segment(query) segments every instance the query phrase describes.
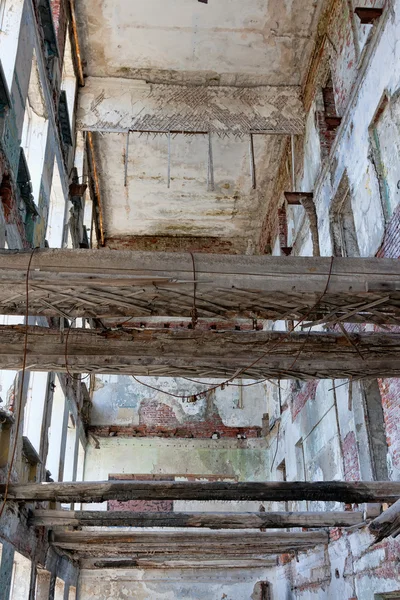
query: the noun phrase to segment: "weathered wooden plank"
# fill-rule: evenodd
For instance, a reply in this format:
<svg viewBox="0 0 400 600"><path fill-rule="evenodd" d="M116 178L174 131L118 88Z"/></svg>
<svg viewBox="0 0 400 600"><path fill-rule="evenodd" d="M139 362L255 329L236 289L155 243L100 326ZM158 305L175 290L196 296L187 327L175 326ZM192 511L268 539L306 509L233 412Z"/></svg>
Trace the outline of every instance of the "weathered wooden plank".
<svg viewBox="0 0 400 600"><path fill-rule="evenodd" d="M217 557L212 560L203 559L197 556L195 559L176 559L166 556L162 557L158 556L154 557L133 559L128 557L108 558L83 558L80 562L80 566L85 569L116 569L139 568L143 569L150 568L155 568L198 569L232 569L241 568L252 569L272 567L276 565L276 558L272 557L252 557L251 559L243 558L229 559Z"/></svg>
<svg viewBox="0 0 400 600"><path fill-rule="evenodd" d="M141 513L122 511L71 511L35 510L31 522L34 526L59 527L64 527L68 526L81 527L99 526L110 527L120 526L125 527L161 527L184 528L237 529L257 529L297 527L311 528L326 527L346 527L355 525L363 522L363 513L350 511L336 512L278 512L238 513L213 513L209 512L197 513L167 513L163 512Z"/></svg>
<svg viewBox="0 0 400 600"><path fill-rule="evenodd" d="M400 323L400 262L391 259L361 258L335 258L332 264L331 258L217 255L199 254L195 256L197 310L200 318L214 317L229 318L234 317L280 319L286 314L286 318L320 320L329 314L331 319L339 318L353 322ZM30 282L29 313L60 317L60 311L72 317L83 316L102 318L124 316L159 316L189 318L193 305L193 286L194 272L191 254L97 250L47 250L35 250L29 275ZM25 283L26 273L31 252L4 251L0 252L0 311L4 314L24 314L26 298ZM321 304L315 306L327 286L329 277L329 285ZM347 305L355 305L350 317ZM378 310L373 307L373 302L379 302Z"/></svg>
<svg viewBox="0 0 400 600"><path fill-rule="evenodd" d="M132 558L171 554L183 558L200 556L204 558L221 557L236 557L247 558L313 547L318 544L324 544L328 542L328 533L324 531L315 531L295 533L272 533L242 534L216 532L211 534L202 532L193 533L159 532L155 533L124 531L85 531L53 533L50 544L64 550L77 552L81 555L104 556L116 556L129 554Z"/></svg>
<svg viewBox="0 0 400 600"><path fill-rule="evenodd" d="M78 482L10 484L8 494L8 500L25 501L55 501L68 503L77 502L91 503L112 500L174 500L271 501L334 501L346 503L393 502L400 498L400 482L389 481L357 482L326 481L322 482L206 482L122 481L88 482ZM4 496L5 484L0 484L0 497Z"/></svg>
<svg viewBox="0 0 400 600"><path fill-rule="evenodd" d="M400 533L400 499L370 523L369 528L370 532L377 538L377 542L389 536L397 537Z"/></svg>
<svg viewBox="0 0 400 600"><path fill-rule="evenodd" d="M109 331L82 329L71 329L66 348L66 339L61 337L58 330L33 326L28 329L27 368L31 370L47 371L66 371L66 357L70 372L122 373L140 375L175 376L195 375L200 371L208 370L216 377L233 378L239 371L241 377L256 379L269 378L291 378L308 379L312 378L381 377L400 377L400 334L391 332L351 334L316 332L306 333L288 333L265 331L232 331L228 332L166 329L162 330ZM20 369L22 364L25 333L25 326L0 326L0 369Z"/></svg>
<svg viewBox="0 0 400 600"><path fill-rule="evenodd" d="M166 532L162 531L150 532L104 530L100 531L94 530L87 530L83 531L72 531L54 532L50 539L54 545L65 544L81 544L85 545L108 544L118 545L123 544L136 544L137 546L163 548L168 546L191 547L200 551L199 544L203 544L209 547L215 546L248 547L253 546L257 547L266 544L284 545L290 543L318 543L327 539L328 534L324 531L298 532L258 532L254 533L220 532L174 532Z"/></svg>

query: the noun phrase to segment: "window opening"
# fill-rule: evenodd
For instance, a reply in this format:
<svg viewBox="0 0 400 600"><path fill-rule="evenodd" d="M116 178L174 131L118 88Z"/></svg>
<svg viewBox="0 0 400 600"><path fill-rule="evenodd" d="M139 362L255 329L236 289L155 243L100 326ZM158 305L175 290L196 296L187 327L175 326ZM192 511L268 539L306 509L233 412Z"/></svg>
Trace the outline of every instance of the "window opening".
<svg viewBox="0 0 400 600"><path fill-rule="evenodd" d="M369 442L373 476L375 480L381 481L389 479L387 461L388 450L384 417L381 394L377 380L364 381L362 383L366 421L367 433Z"/></svg>
<svg viewBox="0 0 400 600"><path fill-rule="evenodd" d="M356 257L360 256L351 198L350 190L347 175L345 175L340 184L336 195L333 201L331 209L331 228L333 247L333 252L335 256L350 257Z"/></svg>

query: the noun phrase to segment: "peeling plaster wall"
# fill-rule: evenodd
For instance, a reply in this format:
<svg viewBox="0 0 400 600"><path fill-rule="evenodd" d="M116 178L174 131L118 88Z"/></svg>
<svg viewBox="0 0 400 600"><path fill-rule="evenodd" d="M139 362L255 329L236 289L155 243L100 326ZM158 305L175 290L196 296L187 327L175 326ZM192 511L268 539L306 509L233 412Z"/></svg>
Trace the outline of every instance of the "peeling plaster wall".
<svg viewBox="0 0 400 600"><path fill-rule="evenodd" d="M347 178L357 241L361 256L400 256L399 182L400 120L399 110L400 74L400 1L386 3L386 11L373 27L360 25L348 11L349 2L337 2L328 30L328 40L318 67L320 71L307 118L305 136L297 142L296 190L313 191L317 211L321 254L329 257L334 252L332 228L333 208L338 205ZM267 387L268 413L274 416L267 439L270 456L274 457L269 478L276 481L281 475L279 468L284 463L287 480L370 480L374 478L371 433L362 382L336 381L292 382L283 386L279 408L276 391L271 387ZM375 594L400 590L398 558L399 543L391 538L371 548L372 538L364 528L350 534L338 529L332 530L329 547L298 555L297 560L287 555L280 556L280 565L272 574L273 589L278 598L303 599L354 598L358 600L374 600ZM387 444L386 465L390 479L397 480L400 472L400 439L398 426L400 414L399 380L379 380ZM328 65L331 69L337 109L342 118L329 158L323 160L323 138L318 130L318 93L326 81ZM288 207L288 239L295 255L312 256L309 222L302 207ZM325 510L324 502L289 503L288 510ZM277 235L274 253L280 252ZM382 6L381 2L360 4ZM343 511L343 505L337 504L336 508ZM359 49L354 45L355 33ZM364 508L353 506L353 511Z"/></svg>
<svg viewBox="0 0 400 600"><path fill-rule="evenodd" d="M202 440L198 439L122 438L109 437L97 439L88 444L85 465L84 479L88 481L107 481L109 476L118 474L155 475L160 477L164 475L176 475L184 479L190 476L214 476L242 481L262 481L267 479L268 461L264 439L250 439L244 440L230 439ZM225 502L174 502L174 510L225 510L228 505L230 510L258 510L259 503ZM89 510L107 510L107 504L92 505Z"/></svg>
<svg viewBox="0 0 400 600"><path fill-rule="evenodd" d="M121 426L114 431L122 433L125 426L132 435L134 429L144 434L164 430L171 433L176 432L179 437L185 437L185 432L188 437L210 437L216 431L223 436L236 436L239 430L251 437L256 437L262 426L262 418L266 408L265 384L260 384L249 387L226 386L224 390L218 389L193 403L169 396L165 393L158 392L135 382L130 376L102 375L96 377L95 390L93 394L93 407L91 417L91 425L98 433L101 427ZM204 385L193 383L182 379L168 378L142 378L141 381L165 392L189 397L219 383L217 380L210 380Z"/></svg>
<svg viewBox="0 0 400 600"><path fill-rule="evenodd" d="M384 544L380 544L369 548L373 538L364 530L360 530L356 533L345 534L335 541L331 541L328 547L320 546L311 552L299 553L297 561L287 561L285 556L281 557L280 566L270 571L269 575L272 586L274 597L295 600L333 600L338 598L362 600L375 600L376 594L395 591L399 591L399 574L398 563L399 543L392 540Z"/></svg>
<svg viewBox="0 0 400 600"><path fill-rule="evenodd" d="M202 572L198 570L127 570L123 569L118 571L108 570L94 571L82 570L80 582L80 600L107 600L111 599L126 600L133 598L140 600L261 600L257 582L264 581L267 571L259 569L239 570L228 569Z"/></svg>

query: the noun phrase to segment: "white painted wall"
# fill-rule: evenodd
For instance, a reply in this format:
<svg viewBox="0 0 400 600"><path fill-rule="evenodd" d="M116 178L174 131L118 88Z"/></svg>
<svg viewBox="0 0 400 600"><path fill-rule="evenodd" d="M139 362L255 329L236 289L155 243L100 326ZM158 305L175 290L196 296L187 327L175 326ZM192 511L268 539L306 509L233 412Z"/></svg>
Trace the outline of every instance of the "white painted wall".
<svg viewBox="0 0 400 600"><path fill-rule="evenodd" d="M9 90L11 90L18 46L19 37L18 33L20 29L22 13L25 0L3 0L0 12L0 57L5 75L6 80Z"/></svg>
<svg viewBox="0 0 400 600"><path fill-rule="evenodd" d="M50 248L59 248L63 247L65 226L67 218L67 214L68 204L65 198L61 181L60 174L56 157L54 163L53 179L52 183L50 199L46 237Z"/></svg>
<svg viewBox="0 0 400 600"><path fill-rule="evenodd" d="M267 571L259 569L194 570L189 569L181 570L109 570L104 569L95 571L83 570L80 579L80 600L126 600L131 597L137 600L237 600L260 600L254 591L258 581L265 581Z"/></svg>

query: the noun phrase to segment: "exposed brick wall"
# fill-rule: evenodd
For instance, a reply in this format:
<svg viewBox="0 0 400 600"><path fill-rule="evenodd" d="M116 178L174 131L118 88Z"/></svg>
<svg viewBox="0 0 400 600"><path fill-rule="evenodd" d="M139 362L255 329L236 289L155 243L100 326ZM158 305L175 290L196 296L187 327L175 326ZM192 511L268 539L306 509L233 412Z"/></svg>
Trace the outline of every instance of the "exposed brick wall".
<svg viewBox="0 0 400 600"><path fill-rule="evenodd" d="M2 206L4 217L7 224L15 224L23 244L24 248L30 248L26 236L25 226L21 218L21 214L18 208L18 200L15 187L10 176L7 172L3 172L0 185L0 199Z"/></svg>
<svg viewBox="0 0 400 600"><path fill-rule="evenodd" d="M146 425L149 429L161 426L167 429L176 429L179 424L173 409L169 406L153 399L147 399L142 401L139 411L139 423L142 425Z"/></svg>
<svg viewBox="0 0 400 600"><path fill-rule="evenodd" d="M316 110L316 118L320 141L322 159L326 159L328 158L334 141L336 136L337 127L328 126L327 119L337 117L337 114L333 87L331 81L322 90L322 95L323 101L320 110Z"/></svg>
<svg viewBox="0 0 400 600"><path fill-rule="evenodd" d="M357 443L355 433L354 431L349 431L343 440L342 445L344 467L345 479L347 481L356 481L361 479L360 467L358 453Z"/></svg>
<svg viewBox="0 0 400 600"><path fill-rule="evenodd" d="M294 393L292 398L291 407L292 420L294 421L300 412L307 402L309 400L315 397L316 389L319 381L309 381L302 384L302 389L299 391Z"/></svg>
<svg viewBox="0 0 400 600"><path fill-rule="evenodd" d="M381 247L377 253L377 257L395 258L400 259L400 205L398 205L391 218L386 228L384 238Z"/></svg>
<svg viewBox="0 0 400 600"><path fill-rule="evenodd" d="M57 39L60 57L60 63L63 63L64 52L67 32L67 19L66 0L50 0L53 18Z"/></svg>
<svg viewBox="0 0 400 600"><path fill-rule="evenodd" d="M378 381L381 393L386 433L386 437L388 448L388 452L391 459L392 467L400 471L400 379L379 379Z"/></svg>

